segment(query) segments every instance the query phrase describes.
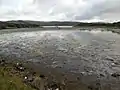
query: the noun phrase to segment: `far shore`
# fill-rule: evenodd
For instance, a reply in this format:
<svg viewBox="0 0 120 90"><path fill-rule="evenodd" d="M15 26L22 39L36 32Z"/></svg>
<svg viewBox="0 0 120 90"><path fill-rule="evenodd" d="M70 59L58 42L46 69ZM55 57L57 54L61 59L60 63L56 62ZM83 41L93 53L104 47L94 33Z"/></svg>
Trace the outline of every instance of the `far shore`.
<svg viewBox="0 0 120 90"><path fill-rule="evenodd" d="M36 28L38 27L34 28L18 28L6 29L2 29L0 30L0 34L6 33L19 32L26 32L39 31L53 31L64 30L62 31L67 30L79 30L83 31L86 30L90 31L94 29L94 30L97 29L98 30L99 29L101 31L111 31L111 32L120 34L120 28L110 27L96 27L98 26L94 27L96 26L88 27L79 27L65 26L66 27L62 26L58 27L54 26L47 26L43 27L40 27Z"/></svg>

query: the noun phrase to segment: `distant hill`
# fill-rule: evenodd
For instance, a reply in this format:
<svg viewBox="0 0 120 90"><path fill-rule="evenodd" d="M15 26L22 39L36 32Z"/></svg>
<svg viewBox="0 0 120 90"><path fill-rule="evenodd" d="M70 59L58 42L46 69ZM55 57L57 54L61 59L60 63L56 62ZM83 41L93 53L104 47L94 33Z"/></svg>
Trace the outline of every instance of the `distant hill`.
<svg viewBox="0 0 120 90"><path fill-rule="evenodd" d="M34 27L32 28L36 27L49 26L73 26L77 24L79 24L79 22L69 22L65 21L67 22L53 21L49 22L39 21L25 21L20 20L16 21L8 21L4 22L0 21L0 29L14 28L30 28Z"/></svg>
<svg viewBox="0 0 120 90"><path fill-rule="evenodd" d="M120 28L120 22L110 23L105 23L101 22L95 23L84 23L80 22L80 23L75 25L74 27L82 27L80 26L87 27L115 27Z"/></svg>
<svg viewBox="0 0 120 90"><path fill-rule="evenodd" d="M9 23L20 24L29 24L34 25L47 26L72 26L78 24L80 22L74 22L62 21L64 22L58 21L47 21L49 22L41 21L24 21L18 20L20 21L8 21Z"/></svg>
<svg viewBox="0 0 120 90"><path fill-rule="evenodd" d="M7 21L5 22L0 22L0 29L14 28L27 28L36 27L40 27L40 24L38 23L31 23L24 21Z"/></svg>
<svg viewBox="0 0 120 90"><path fill-rule="evenodd" d="M20 20L16 21L4 21L6 22L0 21L0 29L4 29L15 28L32 28L46 26L70 26L79 27L84 26L82 27L86 26L84 27L91 26L96 26L101 27L99 26L108 27L120 27L120 22L112 23L88 23L78 22L64 21L52 21L48 22L42 21L27 21Z"/></svg>

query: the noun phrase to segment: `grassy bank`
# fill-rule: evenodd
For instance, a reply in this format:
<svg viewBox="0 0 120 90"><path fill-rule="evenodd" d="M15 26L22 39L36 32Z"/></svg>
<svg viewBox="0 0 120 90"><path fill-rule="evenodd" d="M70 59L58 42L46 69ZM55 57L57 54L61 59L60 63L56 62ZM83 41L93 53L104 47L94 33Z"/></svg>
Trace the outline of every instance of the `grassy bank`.
<svg viewBox="0 0 120 90"><path fill-rule="evenodd" d="M0 90L36 90L27 85L23 83L23 82L19 74L15 73L17 74L11 72L13 72L13 67L0 67Z"/></svg>
<svg viewBox="0 0 120 90"><path fill-rule="evenodd" d="M55 81L52 80L54 79L51 79L44 75L39 73L35 72L29 68L28 68L23 65L24 64L18 61L19 62L9 62L4 60L0 60L0 90L57 90L55 89L61 90L65 90L64 87L65 89L65 85L59 82Z"/></svg>
<svg viewBox="0 0 120 90"><path fill-rule="evenodd" d="M38 72L36 72L32 69L27 67L26 64L23 63L18 61L12 62L7 61L3 60L0 60L0 90L89 90L88 86L79 82L80 81L75 81L71 79L70 80L69 74L65 80L64 76L57 76L57 73L56 75L54 71L53 75L52 73L47 75L48 74L43 74L42 72L42 74Z"/></svg>

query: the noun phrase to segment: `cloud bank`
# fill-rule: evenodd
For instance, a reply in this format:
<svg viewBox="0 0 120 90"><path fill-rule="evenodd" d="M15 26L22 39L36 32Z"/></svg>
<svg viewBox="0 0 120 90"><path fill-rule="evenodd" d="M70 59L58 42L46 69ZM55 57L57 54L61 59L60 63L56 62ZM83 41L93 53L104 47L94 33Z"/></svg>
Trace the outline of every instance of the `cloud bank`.
<svg viewBox="0 0 120 90"><path fill-rule="evenodd" d="M68 21L83 21L94 22L103 21L108 22L119 21L120 19L120 0L0 0L0 20L29 20L46 21L54 21L58 20L63 21L63 20Z"/></svg>

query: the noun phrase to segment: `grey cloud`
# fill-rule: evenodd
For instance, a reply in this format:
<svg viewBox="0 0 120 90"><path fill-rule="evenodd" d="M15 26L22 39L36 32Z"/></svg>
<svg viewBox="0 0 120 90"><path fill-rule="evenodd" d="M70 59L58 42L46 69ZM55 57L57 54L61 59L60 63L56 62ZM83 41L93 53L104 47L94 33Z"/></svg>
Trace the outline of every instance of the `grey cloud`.
<svg viewBox="0 0 120 90"><path fill-rule="evenodd" d="M87 20L91 20L95 17L98 17L98 19L105 20L114 20L118 19L120 20L119 14L120 12L120 0L33 0L31 1L33 2L28 4L29 0L25 0L27 1L26 3L24 0L20 0L22 1L24 5L20 4L20 6L15 8L15 7L10 6L10 8L5 5L8 0L4 0L4 2L3 4L2 2L3 0L0 0L0 11L1 9L0 15L0 19L4 19L8 20L15 19L24 19L41 20L81 20L79 21ZM17 5L18 0L11 0L14 1L14 5L16 3ZM117 17L114 17L115 16Z"/></svg>
<svg viewBox="0 0 120 90"><path fill-rule="evenodd" d="M104 0L103 2L99 3L100 2L92 4L92 7L87 9L87 11L81 15L81 14L76 16L75 19L78 20L78 19L81 20L88 20L93 18L97 16L97 17L101 18L102 15L109 13L116 13L116 15L119 11L120 13L120 0Z"/></svg>

